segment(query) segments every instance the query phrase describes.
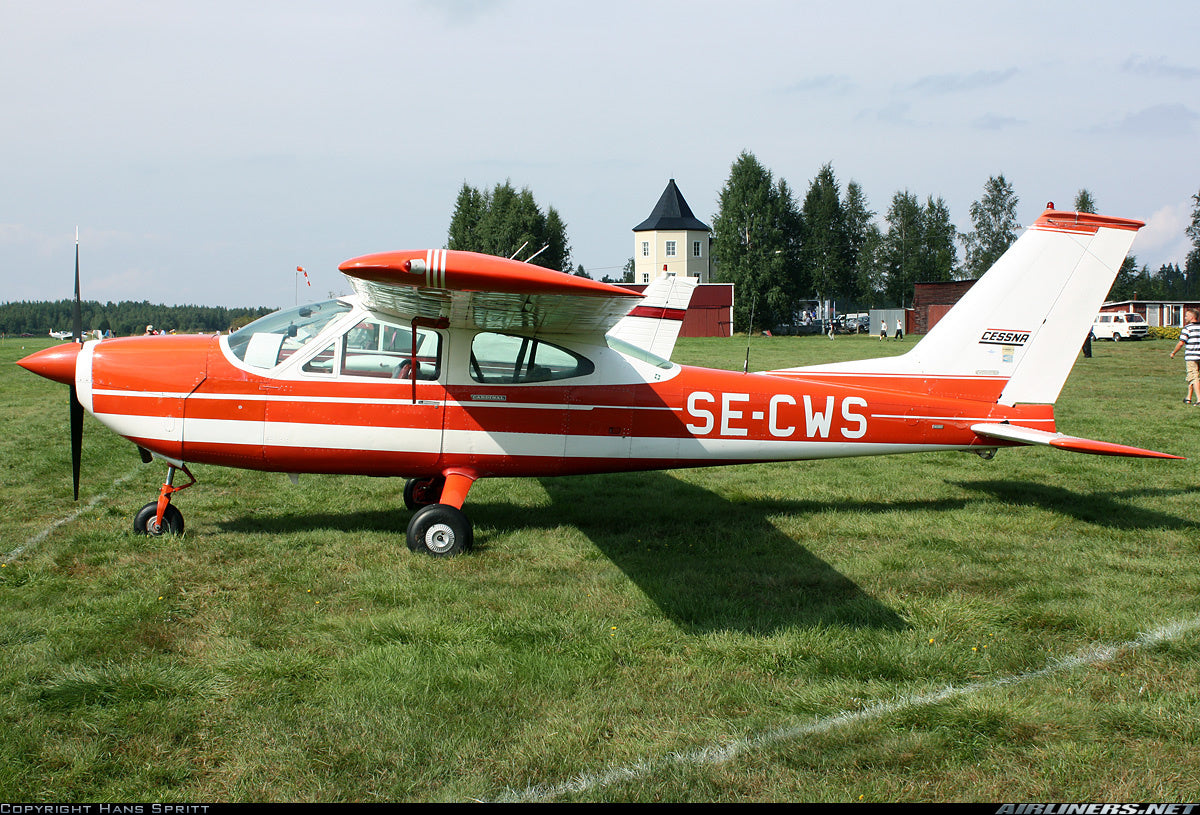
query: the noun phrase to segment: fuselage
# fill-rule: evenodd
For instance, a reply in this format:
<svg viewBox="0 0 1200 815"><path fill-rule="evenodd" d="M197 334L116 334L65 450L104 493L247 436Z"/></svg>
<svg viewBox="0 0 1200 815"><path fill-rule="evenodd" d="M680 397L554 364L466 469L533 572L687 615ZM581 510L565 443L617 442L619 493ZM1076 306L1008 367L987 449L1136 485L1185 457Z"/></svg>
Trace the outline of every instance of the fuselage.
<svg viewBox="0 0 1200 815"><path fill-rule="evenodd" d="M625 348L567 335L543 337L406 323L349 302L316 317L301 310L227 336L151 336L86 343L75 361L75 384L82 405L112 430L168 460L295 473L337 473L418 478L462 467L479 476L536 476L705 466L775 460L795 460L936 450L994 448L998 442L978 437L969 427L980 422L1009 422L1042 430L1055 429L1051 406L1004 406L993 401L999 385L986 381L957 387L911 378L862 378L794 372L786 376L735 372L677 365Z"/></svg>

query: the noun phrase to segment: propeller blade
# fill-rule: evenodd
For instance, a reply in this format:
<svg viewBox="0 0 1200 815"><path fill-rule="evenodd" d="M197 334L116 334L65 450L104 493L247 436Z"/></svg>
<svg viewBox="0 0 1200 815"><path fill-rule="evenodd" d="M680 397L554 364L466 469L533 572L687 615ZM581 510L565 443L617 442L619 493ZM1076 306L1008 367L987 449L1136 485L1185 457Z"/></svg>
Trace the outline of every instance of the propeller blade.
<svg viewBox="0 0 1200 815"><path fill-rule="evenodd" d="M83 422L83 407L78 398L75 384L72 382L69 389L70 407L70 425L74 500L78 501L79 491ZM79 263L79 240L77 227L76 236L74 298L72 318L72 337L74 343L82 343L81 305Z"/></svg>
<svg viewBox="0 0 1200 815"><path fill-rule="evenodd" d="M79 493L83 419L84 408L77 398L76 388L73 383L70 387L70 424L74 499L78 501Z"/></svg>
<svg viewBox="0 0 1200 815"><path fill-rule="evenodd" d="M72 337L74 342L82 342L81 308L80 299L79 253L79 247L78 228L76 238L74 297L72 318Z"/></svg>

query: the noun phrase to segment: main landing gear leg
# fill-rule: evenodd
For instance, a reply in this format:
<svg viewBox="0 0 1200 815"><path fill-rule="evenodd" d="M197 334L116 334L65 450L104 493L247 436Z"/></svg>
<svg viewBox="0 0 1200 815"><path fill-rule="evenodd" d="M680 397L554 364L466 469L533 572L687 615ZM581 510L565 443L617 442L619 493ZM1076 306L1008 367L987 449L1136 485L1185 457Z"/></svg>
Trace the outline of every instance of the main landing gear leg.
<svg viewBox="0 0 1200 815"><path fill-rule="evenodd" d="M180 535L184 532L184 524L182 514L170 501L173 494L195 484L196 480L186 466L180 465L179 469L190 479L188 483L179 486L173 485L177 469L175 465L169 465L165 483L161 487L158 499L143 506L135 516L133 524L134 532L141 535L159 536L163 534Z"/></svg>
<svg viewBox="0 0 1200 815"><path fill-rule="evenodd" d="M473 483L479 477L474 471L463 469L447 470L443 475L444 482L435 503L430 503L420 508L411 518L407 528L407 544L411 551L423 552L437 557L448 557L469 551L473 544L473 528L461 507ZM408 503L410 488L406 485L406 503Z"/></svg>

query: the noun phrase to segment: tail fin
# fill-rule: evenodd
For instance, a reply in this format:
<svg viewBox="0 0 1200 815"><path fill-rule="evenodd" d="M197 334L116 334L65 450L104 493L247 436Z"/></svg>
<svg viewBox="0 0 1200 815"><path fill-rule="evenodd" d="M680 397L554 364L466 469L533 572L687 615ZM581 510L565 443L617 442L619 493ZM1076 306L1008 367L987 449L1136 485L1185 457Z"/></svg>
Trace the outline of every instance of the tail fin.
<svg viewBox="0 0 1200 815"><path fill-rule="evenodd" d="M1056 401L1096 315L1142 222L1081 213L1055 211L1051 205L911 351L901 356L772 372L782 375L847 374L926 379L943 390L947 379L962 383L962 395L983 395L1007 406L1019 403L1051 404Z"/></svg>
<svg viewBox="0 0 1200 815"><path fill-rule="evenodd" d="M642 300L607 333L665 359L669 359L678 336L692 296L699 281L693 277L663 276L648 285L644 291Z"/></svg>

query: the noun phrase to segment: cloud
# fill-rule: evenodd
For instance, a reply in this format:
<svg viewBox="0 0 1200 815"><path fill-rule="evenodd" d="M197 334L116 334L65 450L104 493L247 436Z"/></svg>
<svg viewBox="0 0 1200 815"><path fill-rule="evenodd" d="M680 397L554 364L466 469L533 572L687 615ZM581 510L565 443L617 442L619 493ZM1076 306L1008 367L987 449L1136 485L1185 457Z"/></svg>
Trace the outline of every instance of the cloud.
<svg viewBox="0 0 1200 815"><path fill-rule="evenodd" d="M783 93L801 93L814 92L843 93L853 90L857 85L848 75L834 74L824 74L802 79L783 89Z"/></svg>
<svg viewBox="0 0 1200 815"><path fill-rule="evenodd" d="M919 127L923 125L910 115L911 106L907 103L897 101L878 108L865 109L856 116L856 121L886 125L909 127Z"/></svg>
<svg viewBox="0 0 1200 815"><path fill-rule="evenodd" d="M1029 121L1013 117L989 113L975 118L971 123L974 128L979 130L996 131L1006 130L1010 128L1027 125Z"/></svg>
<svg viewBox="0 0 1200 815"><path fill-rule="evenodd" d="M1186 80L1200 79L1200 68L1169 63L1161 57L1143 57L1139 55L1128 58L1122 65L1122 70L1131 74L1154 78L1166 78Z"/></svg>
<svg viewBox="0 0 1200 815"><path fill-rule="evenodd" d="M1146 226L1139 231L1134 249L1136 254L1143 254L1155 258L1162 258L1161 262L1155 263L1155 268L1162 263L1178 263L1181 267L1192 247L1185 230L1190 226L1193 201L1188 199L1180 202L1162 207L1153 213L1146 221Z"/></svg>
<svg viewBox="0 0 1200 815"><path fill-rule="evenodd" d="M1140 136L1179 137L1191 137L1194 132L1194 123L1200 118L1200 114L1183 104L1160 104L1127 114L1122 119L1096 126L1092 131L1099 133L1107 132L1132 134Z"/></svg>
<svg viewBox="0 0 1200 815"><path fill-rule="evenodd" d="M978 71L966 74L953 73L924 76L901 89L937 95L971 92L1000 85L1015 77L1019 73L1015 67L1002 70Z"/></svg>

